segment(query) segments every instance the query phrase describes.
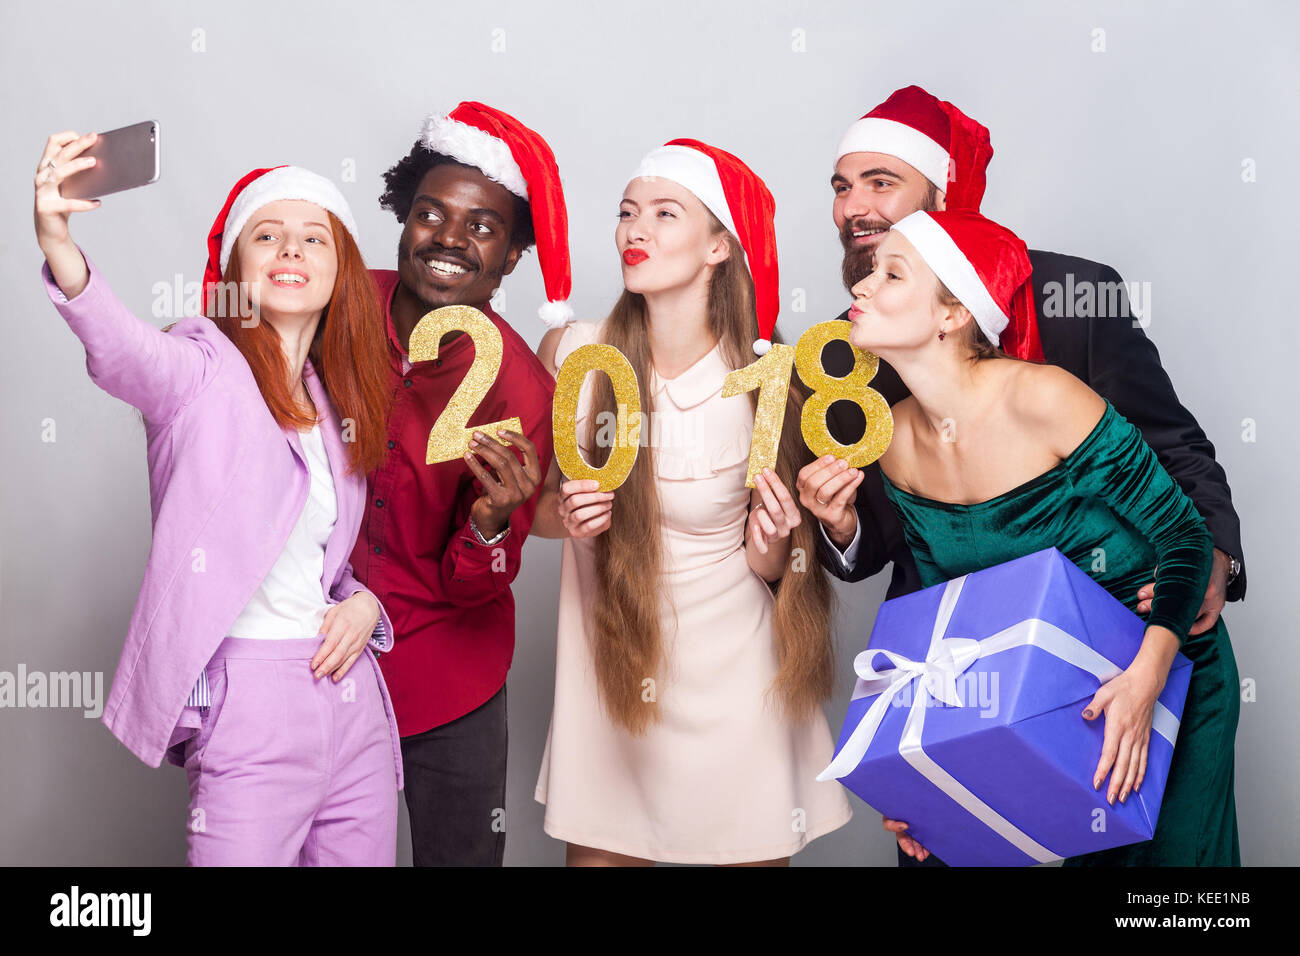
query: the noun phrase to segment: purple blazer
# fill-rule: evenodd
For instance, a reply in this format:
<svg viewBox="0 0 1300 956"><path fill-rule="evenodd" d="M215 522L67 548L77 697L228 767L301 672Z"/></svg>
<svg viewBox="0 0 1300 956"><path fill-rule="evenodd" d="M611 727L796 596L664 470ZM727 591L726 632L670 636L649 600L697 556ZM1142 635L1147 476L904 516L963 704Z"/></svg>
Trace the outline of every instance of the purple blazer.
<svg viewBox="0 0 1300 956"><path fill-rule="evenodd" d="M140 409L146 432L153 534L147 566L102 720L118 739L149 766L183 762L179 745L196 731L180 718L196 680L278 557L306 502L310 479L298 432L277 425L243 356L209 318L185 317L168 334L129 313L88 258L89 282L80 294L68 301L44 264L42 272L48 296L84 345L89 376L100 388ZM347 562L360 526L366 491L365 475L345 473L347 462L338 418L309 359L304 368L305 383L318 411L327 416L321 430L337 495L338 516L325 548L322 593L335 604L364 589ZM355 666L368 659L379 680L392 738L399 790L403 781L398 732L387 690L369 647ZM388 651L395 638L383 605L374 643Z"/></svg>

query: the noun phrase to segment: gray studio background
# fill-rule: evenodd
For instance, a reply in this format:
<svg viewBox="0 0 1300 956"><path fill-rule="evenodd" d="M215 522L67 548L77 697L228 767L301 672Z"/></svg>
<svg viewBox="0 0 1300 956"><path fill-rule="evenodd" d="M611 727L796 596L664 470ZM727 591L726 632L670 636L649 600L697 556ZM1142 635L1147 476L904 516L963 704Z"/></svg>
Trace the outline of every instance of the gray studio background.
<svg viewBox="0 0 1300 956"><path fill-rule="evenodd" d="M74 217L73 233L128 306L160 326L180 316L156 313L154 284L201 278L207 229L233 181L253 166L297 163L339 180L357 216L368 264L392 268L400 226L377 205L382 171L407 152L427 112L476 98L519 116L552 143L567 188L577 316L602 317L620 289L613 234L620 192L641 154L672 137L694 136L737 153L764 177L777 199L786 338L845 308L829 184L833 150L846 126L897 87L918 82L988 125L996 152L983 211L1018 231L1032 245L1113 263L1126 280L1151 283L1151 335L1182 398L1210 436L1231 479L1249 570L1249 601L1226 608L1242 678L1254 679L1257 699L1242 706L1236 754L1236 792L1244 862L1289 865L1300 860L1297 817L1295 507L1295 163L1300 17L1294 4L764 2L617 4L583 3L65 3L5 5L0 13L0 89L5 131L0 157L0 285L3 289L0 397L3 503L0 513L0 671L103 671L106 698L146 559L151 529L143 432L134 410L99 391L86 376L83 350L44 296L31 221L32 177L47 134L160 121L164 171L158 185L106 198L101 210ZM0 864L182 864L188 789L179 768L148 769L79 709L0 710ZM517 583L517 650L509 682L508 864L562 864L564 847L541 832L542 807L532 799L552 701L559 542L531 539ZM851 658L864 644L886 583L838 586L839 681L827 716L837 732L852 684ZM894 864L893 839L857 798L853 822L794 857L795 864ZM505 314L534 346L541 337L541 280L532 253L506 282ZM410 860L404 804L398 861ZM55 420L57 441L42 441L44 419ZM806 312L791 310L796 289L806 297Z"/></svg>

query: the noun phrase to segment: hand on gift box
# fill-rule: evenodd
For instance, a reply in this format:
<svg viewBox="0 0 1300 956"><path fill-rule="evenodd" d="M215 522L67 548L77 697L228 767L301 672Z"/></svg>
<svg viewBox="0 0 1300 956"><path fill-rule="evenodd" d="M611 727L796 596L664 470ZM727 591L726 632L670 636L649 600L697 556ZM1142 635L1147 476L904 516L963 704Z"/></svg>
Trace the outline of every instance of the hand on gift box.
<svg viewBox="0 0 1300 956"><path fill-rule="evenodd" d="M557 509L561 520L570 537L581 538L593 537L608 529L611 521L614 492L599 492L599 482L593 479L577 479L563 482L560 486Z"/></svg>
<svg viewBox="0 0 1300 956"><path fill-rule="evenodd" d="M1096 790L1110 773L1107 801L1113 805L1117 797L1123 804L1131 791L1139 789L1145 775L1155 702L1162 691L1179 644L1177 636L1167 628L1155 626L1148 628L1141 648L1129 667L1100 687L1083 712L1084 718L1090 721L1105 713L1103 749L1092 782Z"/></svg>
<svg viewBox="0 0 1300 956"><path fill-rule="evenodd" d="M899 845L904 853L920 862L924 861L931 853L916 840L902 832L907 830L908 824L902 821L894 820L882 816L882 824L883 828L895 834Z"/></svg>

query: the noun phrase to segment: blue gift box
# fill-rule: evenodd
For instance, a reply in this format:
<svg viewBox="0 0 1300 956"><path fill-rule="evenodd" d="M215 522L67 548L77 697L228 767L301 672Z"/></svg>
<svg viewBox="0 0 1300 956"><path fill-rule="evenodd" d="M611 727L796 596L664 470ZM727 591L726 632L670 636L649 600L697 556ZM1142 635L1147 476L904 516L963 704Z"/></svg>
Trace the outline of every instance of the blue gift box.
<svg viewBox="0 0 1300 956"><path fill-rule="evenodd" d="M910 834L949 865L1028 865L1151 839L1154 833L1192 668L1191 661L1178 653L1156 706L1144 780L1125 802L1106 803L1108 780L1096 791L1091 784L1102 750L1105 716L1086 721L1081 713L1100 685L1130 665L1142 642L1146 624L1056 549L1051 548L883 603L866 650L854 662L859 679L832 762L819 779L836 779L883 815L908 822Z"/></svg>

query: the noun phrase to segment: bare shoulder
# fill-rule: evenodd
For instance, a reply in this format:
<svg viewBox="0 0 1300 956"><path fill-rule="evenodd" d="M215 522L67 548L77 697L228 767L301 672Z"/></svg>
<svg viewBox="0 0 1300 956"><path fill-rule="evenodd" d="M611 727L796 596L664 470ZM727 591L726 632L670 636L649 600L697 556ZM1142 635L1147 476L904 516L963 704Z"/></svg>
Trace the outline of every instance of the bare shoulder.
<svg viewBox="0 0 1300 956"><path fill-rule="evenodd" d="M552 329L545 333L537 349L537 357L554 378L558 375L560 366L572 351L581 346L598 342L603 328L603 323L584 321L574 321L560 328Z"/></svg>
<svg viewBox="0 0 1300 956"><path fill-rule="evenodd" d="M1069 372L1057 366L1022 363L1008 383L1010 408L1026 430L1040 437L1058 457L1065 458L1093 431L1105 410L1105 402L1093 389Z"/></svg>
<svg viewBox="0 0 1300 956"><path fill-rule="evenodd" d="M914 397L909 395L891 407L893 422L893 434L889 445L879 460L880 469L895 486L911 491L907 482L914 456L913 425L918 405Z"/></svg>
<svg viewBox="0 0 1300 956"><path fill-rule="evenodd" d="M537 349L537 356L550 374L554 377L559 373L555 363L556 351L560 340L565 332L565 328L552 328L545 333Z"/></svg>

